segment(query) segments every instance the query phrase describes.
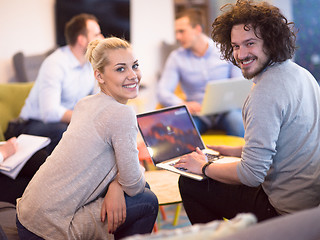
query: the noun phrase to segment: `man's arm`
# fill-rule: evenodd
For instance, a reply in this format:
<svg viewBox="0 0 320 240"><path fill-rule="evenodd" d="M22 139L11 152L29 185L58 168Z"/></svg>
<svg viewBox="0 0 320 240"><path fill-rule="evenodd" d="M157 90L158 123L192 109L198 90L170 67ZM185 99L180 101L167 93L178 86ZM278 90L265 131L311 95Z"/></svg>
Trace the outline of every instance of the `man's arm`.
<svg viewBox="0 0 320 240"><path fill-rule="evenodd" d="M241 184L240 180L237 173L237 166L239 162L235 161L236 162L224 163L215 162L209 165L205 169L205 175L213 179L224 183L231 184ZM178 163L176 163L175 167L180 167L188 169L188 171L198 174L202 174L203 167L207 163L207 159L203 152L202 152L198 147L195 152L185 155L181 157Z"/></svg>
<svg viewBox="0 0 320 240"><path fill-rule="evenodd" d="M165 106L169 106L182 104L183 100L176 96L174 92L179 82L180 78L178 70L178 65L177 65L175 57L173 53L171 53L168 58L166 62L165 67L162 73L161 72L161 77L159 81L157 92L158 99L161 104Z"/></svg>
<svg viewBox="0 0 320 240"><path fill-rule="evenodd" d="M236 146L218 145L207 145L207 147L211 149L220 153L220 155L226 156L239 157L240 159L241 155L243 146Z"/></svg>
<svg viewBox="0 0 320 240"><path fill-rule="evenodd" d="M215 162L215 163L209 165L205 170L205 174L209 177L220 182L228 184L242 184L238 176L237 172L237 168L238 162L224 163Z"/></svg>
<svg viewBox="0 0 320 240"><path fill-rule="evenodd" d="M65 62L63 55L53 56L49 56L43 63L41 67L36 81L37 81L39 94L38 97L40 112L41 119L45 122L58 122L62 120L63 116L68 110L61 105L62 97L62 93L66 83L66 69L63 65ZM61 57L61 61L58 61L57 57Z"/></svg>
<svg viewBox="0 0 320 240"><path fill-rule="evenodd" d="M201 104L197 103L199 102L191 101L189 102L185 101L184 103L187 107L189 111L191 114L195 114L201 112L201 108L202 108Z"/></svg>
<svg viewBox="0 0 320 240"><path fill-rule="evenodd" d="M61 122L68 123L70 123L73 111L71 110L66 110L66 111L62 117L61 120Z"/></svg>

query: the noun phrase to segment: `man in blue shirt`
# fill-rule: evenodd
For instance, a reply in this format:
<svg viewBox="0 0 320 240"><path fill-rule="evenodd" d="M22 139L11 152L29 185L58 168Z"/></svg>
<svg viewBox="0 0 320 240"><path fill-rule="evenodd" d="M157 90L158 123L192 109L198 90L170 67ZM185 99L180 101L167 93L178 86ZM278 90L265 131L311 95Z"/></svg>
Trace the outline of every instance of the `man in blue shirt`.
<svg viewBox="0 0 320 240"><path fill-rule="evenodd" d="M36 81L30 93L20 114L20 121L22 125L22 133L30 134L50 137L51 143L47 148L49 154L58 143L70 121L75 104L82 98L97 91L91 64L84 58L88 43L98 38L102 38L100 27L95 16L87 14L81 14L74 17L66 24L65 33L66 40L68 45L59 48L49 56L45 60L40 68Z"/></svg>
<svg viewBox="0 0 320 240"><path fill-rule="evenodd" d="M206 36L203 32L203 22L201 12L195 9L187 9L177 14L175 24L176 38L181 47L173 51L169 56L159 82L158 91L158 98L160 103L165 106L169 106L181 104L185 104L193 116L201 111L201 105L204 95L206 85L208 81L217 80L241 76L241 70L226 61L220 59L220 52L211 39ZM237 109L226 113L210 116L194 116L194 120L201 134L211 128L221 129L226 131L228 135L243 136L244 132L241 110ZM174 92L179 82L186 97L186 102L174 94Z"/></svg>

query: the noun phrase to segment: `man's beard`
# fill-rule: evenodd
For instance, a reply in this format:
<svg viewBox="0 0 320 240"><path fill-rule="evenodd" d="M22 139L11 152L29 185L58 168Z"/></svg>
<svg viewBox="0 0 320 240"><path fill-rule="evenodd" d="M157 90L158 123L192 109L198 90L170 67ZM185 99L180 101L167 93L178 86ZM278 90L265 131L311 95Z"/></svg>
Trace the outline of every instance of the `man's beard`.
<svg viewBox="0 0 320 240"><path fill-rule="evenodd" d="M263 63L263 65L260 64L257 69L253 72L251 72L251 73L247 71L242 69L243 68L240 68L244 77L247 79L251 79L258 75L265 70L268 65L269 65L270 61L270 59L269 59ZM237 62L241 62L248 61L251 59L252 59L252 57L248 57L242 60L237 59Z"/></svg>

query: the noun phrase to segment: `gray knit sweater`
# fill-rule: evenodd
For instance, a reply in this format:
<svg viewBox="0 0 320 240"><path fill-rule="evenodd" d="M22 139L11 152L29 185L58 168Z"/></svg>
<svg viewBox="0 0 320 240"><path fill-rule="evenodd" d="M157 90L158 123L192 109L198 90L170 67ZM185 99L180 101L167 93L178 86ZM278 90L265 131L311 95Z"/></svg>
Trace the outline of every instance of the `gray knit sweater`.
<svg viewBox="0 0 320 240"><path fill-rule="evenodd" d="M317 206L320 202L320 95L319 86L315 79L308 71L289 60L280 64L278 63L268 67L265 71L253 79L256 84L246 100L243 109L243 114L245 129L245 144L242 154L242 160L237 167L238 175L242 183L251 186L257 186L261 183L272 204L279 213L290 213L300 210Z"/></svg>
<svg viewBox="0 0 320 240"><path fill-rule="evenodd" d="M52 154L40 168L26 189L21 199L17 199L17 212L20 222L29 230L46 239L108 239L107 227L107 221L101 224L100 217L101 205L109 183L116 177L126 193L131 196L143 192L145 185L144 173L139 164L136 140L138 132L135 113L131 107L119 103L109 96L102 93L84 98L76 105L70 125Z"/></svg>

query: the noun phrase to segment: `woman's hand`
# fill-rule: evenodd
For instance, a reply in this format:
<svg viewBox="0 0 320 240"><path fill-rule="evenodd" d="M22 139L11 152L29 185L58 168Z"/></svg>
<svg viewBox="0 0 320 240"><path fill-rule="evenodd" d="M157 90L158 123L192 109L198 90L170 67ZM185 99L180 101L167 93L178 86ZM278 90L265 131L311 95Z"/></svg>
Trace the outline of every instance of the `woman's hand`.
<svg viewBox="0 0 320 240"><path fill-rule="evenodd" d="M126 205L125 200L124 193L121 186L116 179L112 182L111 182L106 195L103 202L101 210L101 221L104 222L107 214L108 228L108 232L110 233L114 233L119 226L125 222L126 216Z"/></svg>
<svg viewBox="0 0 320 240"><path fill-rule="evenodd" d="M3 156L3 158L4 160L14 154L17 150L17 141L16 137L13 137L11 138L5 142L6 143L1 146L0 147L0 151Z"/></svg>
<svg viewBox="0 0 320 240"><path fill-rule="evenodd" d="M220 155L227 156L237 157L241 157L242 150L242 146L235 146L217 145L207 145L207 147L211 149L220 153Z"/></svg>
<svg viewBox="0 0 320 240"><path fill-rule="evenodd" d="M187 171L198 174L202 174L202 169L203 165L207 162L207 159L204 153L197 147L195 152L182 156L179 161L175 164L175 167L179 168L183 168L187 169Z"/></svg>

